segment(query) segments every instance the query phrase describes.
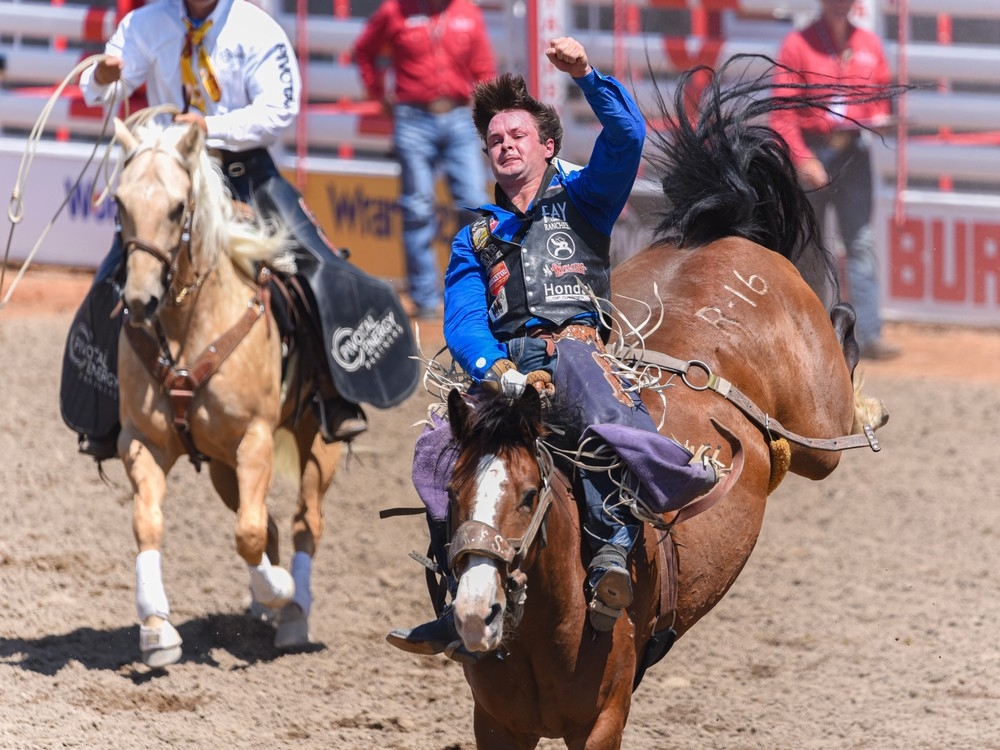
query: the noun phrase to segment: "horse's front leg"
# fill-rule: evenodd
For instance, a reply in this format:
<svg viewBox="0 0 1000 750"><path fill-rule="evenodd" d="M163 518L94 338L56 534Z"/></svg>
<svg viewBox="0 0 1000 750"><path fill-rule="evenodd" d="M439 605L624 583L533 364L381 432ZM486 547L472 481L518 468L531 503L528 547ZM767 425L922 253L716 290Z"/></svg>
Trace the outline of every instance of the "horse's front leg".
<svg viewBox="0 0 1000 750"><path fill-rule="evenodd" d="M273 435L271 426L263 420L257 419L251 422L236 452L236 474L239 498L236 520L235 538L237 551L247 564L250 574L250 590L255 601L269 608L279 609L290 601L294 593L294 582L287 571L272 565L266 553L268 537L268 516L266 500L271 480L273 456Z"/></svg>
<svg viewBox="0 0 1000 750"><path fill-rule="evenodd" d="M295 434L299 457L300 483L297 508L292 521L292 539L295 552L291 564L291 572L295 585L295 594L292 602L283 607L277 619L276 647L286 649L300 647L309 644L308 619L312 605L311 584L312 561L323 530L322 502L338 468L341 451L341 443L326 444L311 418L303 420Z"/></svg>
<svg viewBox="0 0 1000 750"><path fill-rule="evenodd" d="M537 747L540 737L535 735L516 732L507 725L498 722L482 708L477 702L474 708L474 732L477 750L531 750Z"/></svg>
<svg viewBox="0 0 1000 750"><path fill-rule="evenodd" d="M136 605L140 626L140 650L143 661L148 666L160 668L178 661L181 655L182 640L178 632L169 621L169 605L162 578L160 549L164 530L162 508L166 487L167 458L153 454L148 446L130 437L126 428L118 444L128 446L122 455L125 468L133 487L133 530L139 551L136 560Z"/></svg>
<svg viewBox="0 0 1000 750"><path fill-rule="evenodd" d="M209 461L208 467L211 480L218 494L228 508L235 514L239 509L239 489L235 469L227 464L217 461ZM273 518L268 514L268 540L266 548L266 553L270 562L274 564L279 563L279 539L277 526ZM252 617L272 621L274 617L274 612L264 607L255 601L251 601L250 612Z"/></svg>
<svg viewBox="0 0 1000 750"><path fill-rule="evenodd" d="M619 679L608 696L594 724L587 730L566 736L564 740L569 750L619 750L622 746L622 737L630 710L631 698L631 681Z"/></svg>

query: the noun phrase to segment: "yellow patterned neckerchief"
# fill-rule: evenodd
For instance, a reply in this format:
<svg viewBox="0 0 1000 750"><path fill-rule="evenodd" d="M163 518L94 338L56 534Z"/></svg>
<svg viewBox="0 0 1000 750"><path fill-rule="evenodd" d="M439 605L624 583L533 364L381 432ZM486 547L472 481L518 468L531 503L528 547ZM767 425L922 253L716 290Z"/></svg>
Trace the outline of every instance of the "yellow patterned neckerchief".
<svg viewBox="0 0 1000 750"><path fill-rule="evenodd" d="M190 96L189 106L199 110L204 114L206 109L202 93L202 86L214 102L219 102L221 95L221 89L217 80L207 51L202 44L203 39L213 24L213 21L208 21L195 28L189 19L185 18L187 32L182 49L181 58L181 72L182 82ZM192 63L196 47L198 51L198 64L201 86Z"/></svg>

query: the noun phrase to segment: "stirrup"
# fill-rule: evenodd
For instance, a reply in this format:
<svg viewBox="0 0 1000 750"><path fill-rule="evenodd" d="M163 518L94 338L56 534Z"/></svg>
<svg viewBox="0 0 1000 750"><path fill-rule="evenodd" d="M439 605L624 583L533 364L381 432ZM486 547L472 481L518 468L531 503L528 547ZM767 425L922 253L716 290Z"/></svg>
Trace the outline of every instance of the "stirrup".
<svg viewBox="0 0 1000 750"><path fill-rule="evenodd" d="M588 615L589 621L594 630L600 632L607 632L613 630L615 624L623 611L622 609L609 607L601 602L595 595L590 601L588 605Z"/></svg>
<svg viewBox="0 0 1000 750"><path fill-rule="evenodd" d="M597 632L606 632L612 630L622 611L631 605L633 598L631 575L627 566L627 556L622 548L608 544L601 548L588 566L588 585L593 576L600 572L600 576L593 584L592 592L588 605L588 614L591 625Z"/></svg>

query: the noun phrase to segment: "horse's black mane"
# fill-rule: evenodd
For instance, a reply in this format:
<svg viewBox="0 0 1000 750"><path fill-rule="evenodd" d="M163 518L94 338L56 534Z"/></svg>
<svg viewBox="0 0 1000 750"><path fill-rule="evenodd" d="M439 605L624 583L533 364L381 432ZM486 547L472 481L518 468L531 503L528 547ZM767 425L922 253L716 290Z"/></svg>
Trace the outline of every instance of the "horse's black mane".
<svg viewBox="0 0 1000 750"><path fill-rule="evenodd" d="M784 139L766 123L771 112L786 109L815 109L828 112L844 101L858 103L895 98L904 88L896 86L848 85L832 81L819 86L782 82L781 87L795 93L788 96L772 96L776 72L789 70L764 55L735 55L717 70L701 65L681 75L671 109L657 87L656 96L660 118L649 130L650 153L646 154L660 181L667 205L656 230L655 241L683 248L699 247L727 236L743 237L777 252L801 268L800 261L822 267L836 286L836 274L832 257L823 244L819 223L798 181ZM699 83L708 78L693 124L686 114L686 99L693 85ZM749 74L750 67L766 65L765 73Z"/></svg>

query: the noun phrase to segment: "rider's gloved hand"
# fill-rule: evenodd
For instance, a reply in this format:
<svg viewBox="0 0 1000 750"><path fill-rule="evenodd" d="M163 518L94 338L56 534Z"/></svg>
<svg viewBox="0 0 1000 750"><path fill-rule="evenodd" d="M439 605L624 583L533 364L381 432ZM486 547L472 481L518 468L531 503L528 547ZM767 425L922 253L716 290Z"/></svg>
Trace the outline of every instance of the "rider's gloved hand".
<svg viewBox="0 0 1000 750"><path fill-rule="evenodd" d="M508 359L501 359L493 364L482 379L481 383L482 389L495 393L500 393L509 398L517 398L523 393L527 383L527 378L523 373L519 372L514 362Z"/></svg>

